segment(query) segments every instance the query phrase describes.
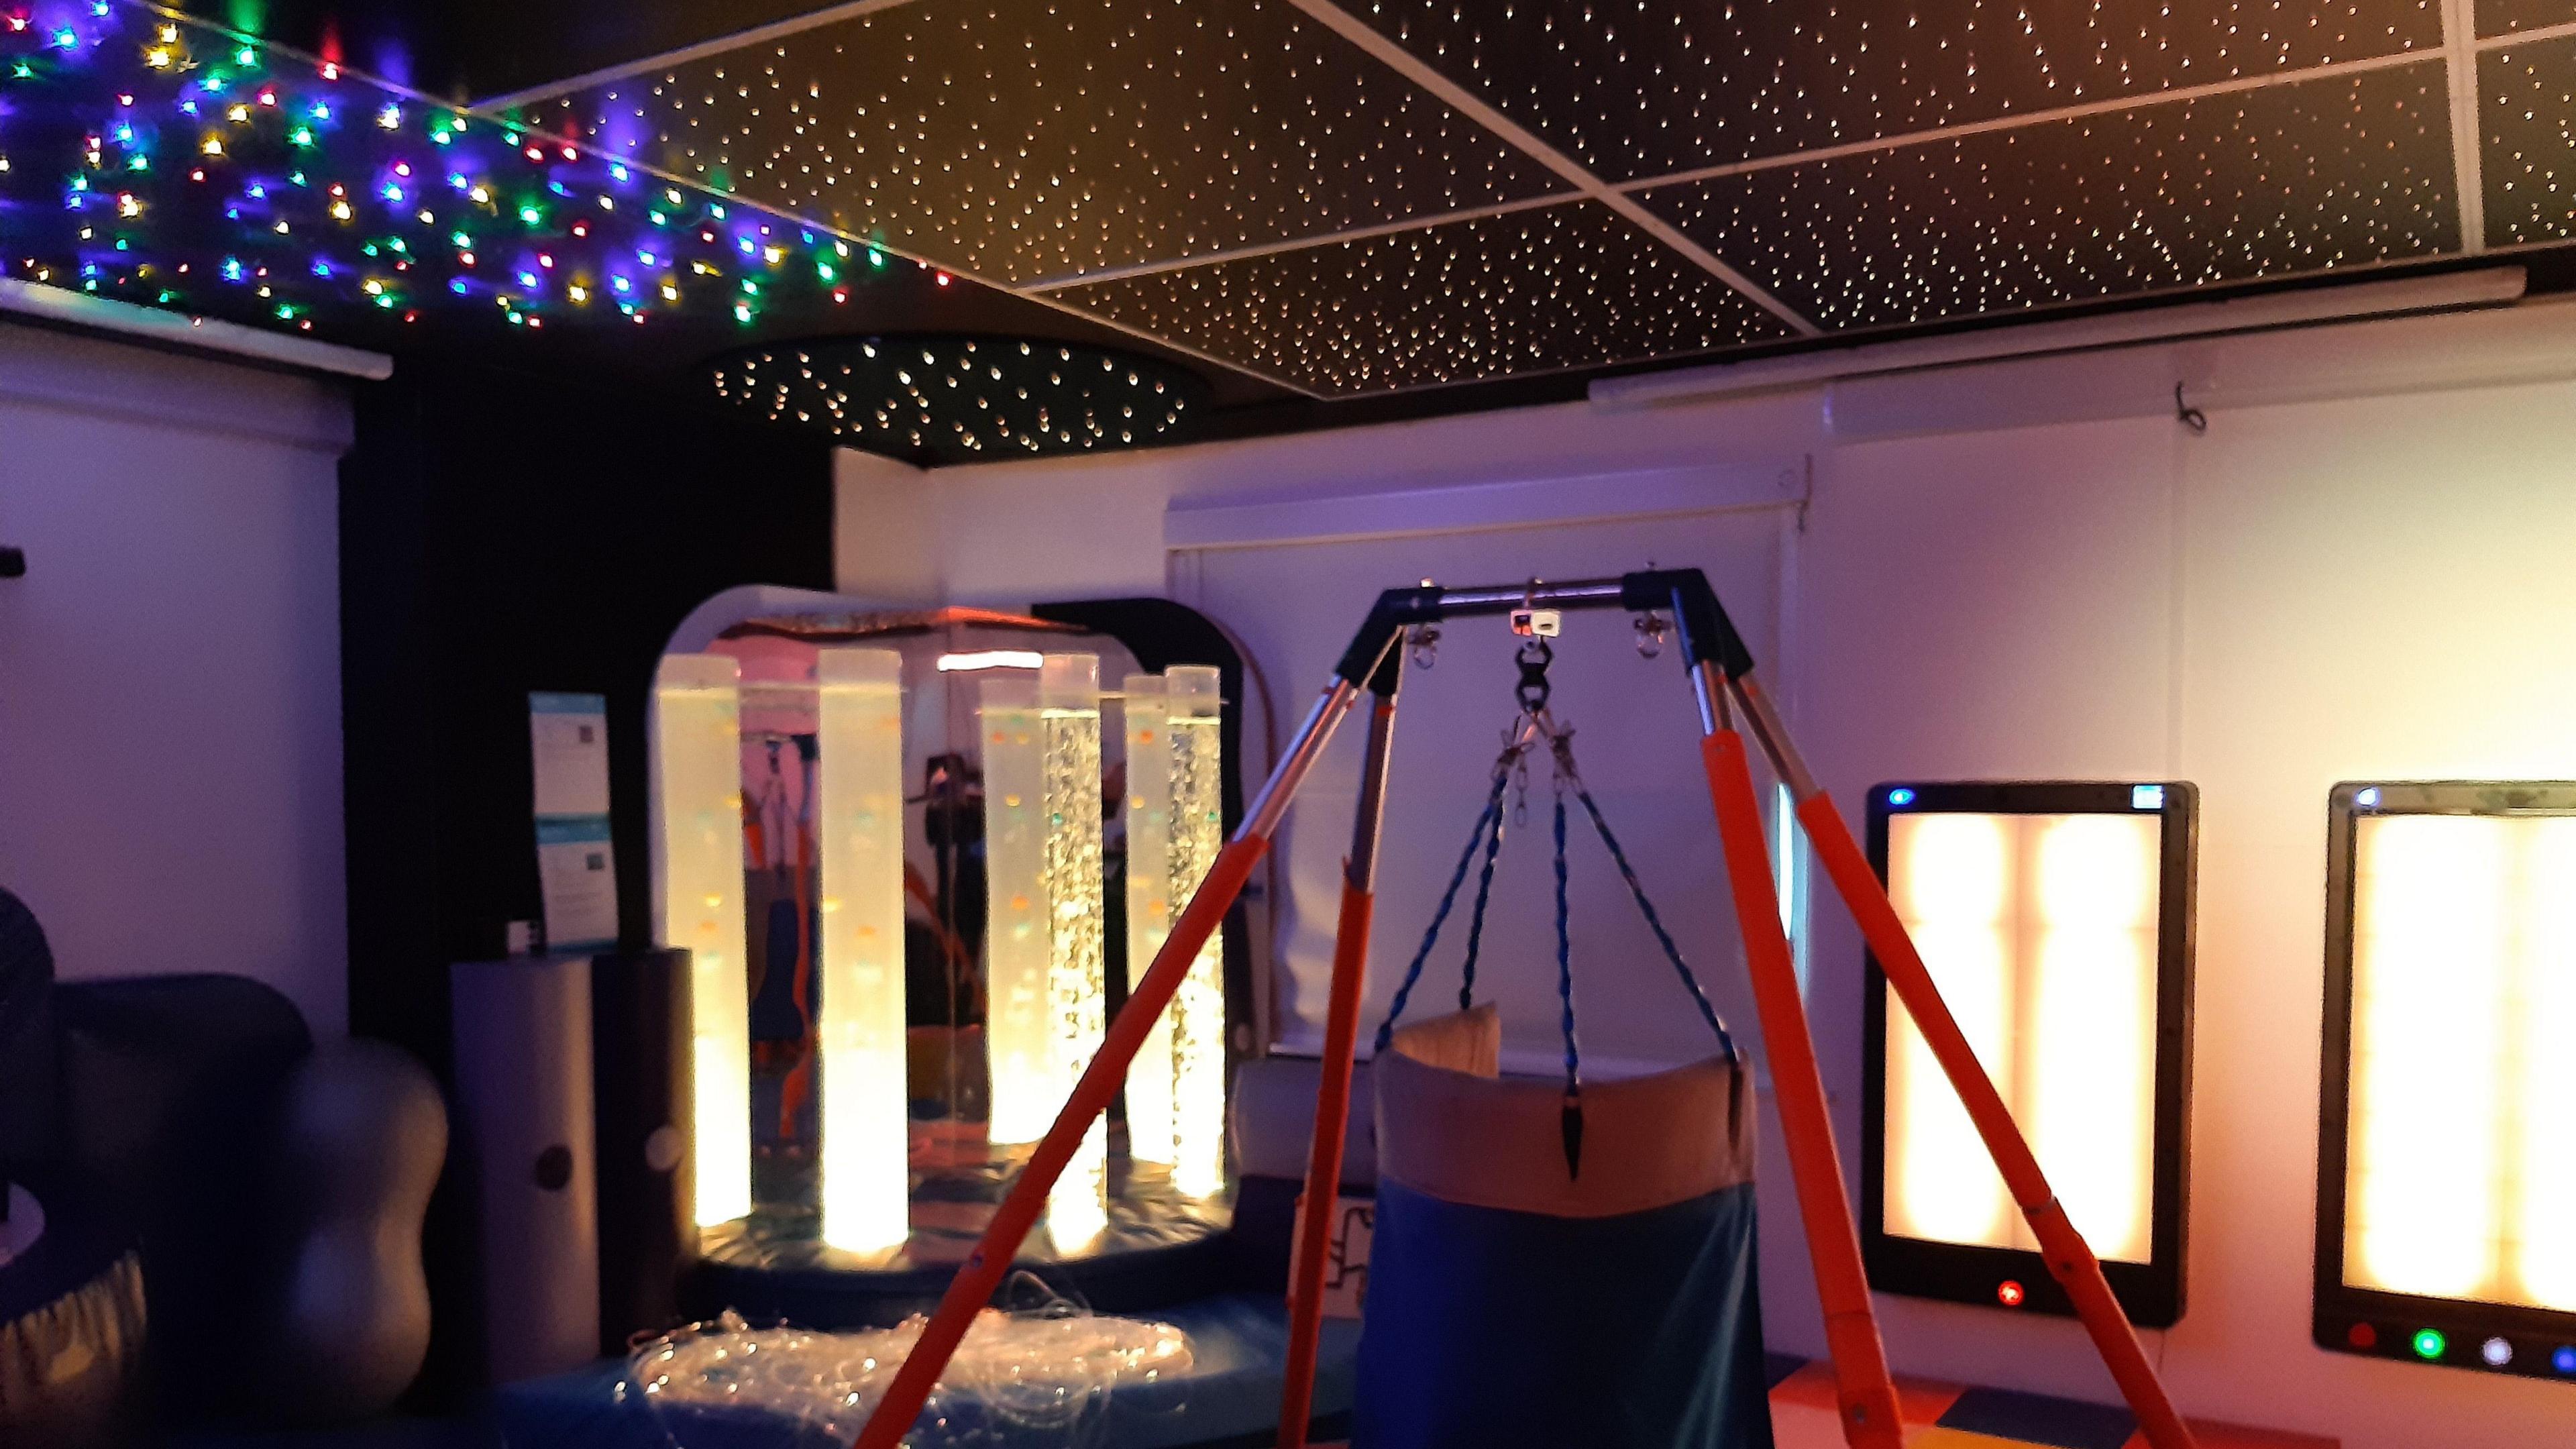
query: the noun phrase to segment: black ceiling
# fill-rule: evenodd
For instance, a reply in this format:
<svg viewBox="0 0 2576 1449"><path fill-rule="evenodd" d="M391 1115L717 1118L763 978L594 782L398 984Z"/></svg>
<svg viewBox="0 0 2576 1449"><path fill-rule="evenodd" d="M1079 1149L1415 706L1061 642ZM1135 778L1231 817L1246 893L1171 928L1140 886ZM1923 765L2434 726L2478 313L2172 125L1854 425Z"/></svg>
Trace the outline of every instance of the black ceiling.
<svg viewBox="0 0 2576 1449"><path fill-rule="evenodd" d="M2452 252L2460 246L2447 96L2438 60L2314 80L2278 82L2235 94L1992 129L1960 137L1747 170L1645 190L1642 199L1716 254L1730 258L1800 313L1831 329L1927 322L2071 301Z"/></svg>
<svg viewBox="0 0 2576 1449"><path fill-rule="evenodd" d="M1606 180L1621 183L2179 89L2441 46L2440 7L2425 0L2320 0L2316 3L2165 4L2152 0L2092 0L2088 3L1970 0L1960 3L1588 3L1582 0L1463 4L1450 0L1386 0L1350 8L1457 84L1471 89Z"/></svg>
<svg viewBox="0 0 2576 1449"><path fill-rule="evenodd" d="M956 273L953 289L892 288L816 323L815 333L1006 332L1122 347L1200 370L1235 429L1317 425L1397 407L1427 412L1566 391L1597 370L2175 293L2560 245L2576 238L2576 0L2011 0L859 0L822 8L792 0L417 4L275 0L257 27L271 38L391 72L421 89ZM705 387L704 353L667 340L657 362ZM207 18L240 26L245 0L191 0Z"/></svg>
<svg viewBox="0 0 2576 1449"><path fill-rule="evenodd" d="M603 82L522 110L533 124L646 158L669 170L1013 286L1522 200L1556 188L1541 165L1402 80L1354 60L1348 44L1286 5L1177 0L1094 0L961 4L901 3L747 48Z"/></svg>

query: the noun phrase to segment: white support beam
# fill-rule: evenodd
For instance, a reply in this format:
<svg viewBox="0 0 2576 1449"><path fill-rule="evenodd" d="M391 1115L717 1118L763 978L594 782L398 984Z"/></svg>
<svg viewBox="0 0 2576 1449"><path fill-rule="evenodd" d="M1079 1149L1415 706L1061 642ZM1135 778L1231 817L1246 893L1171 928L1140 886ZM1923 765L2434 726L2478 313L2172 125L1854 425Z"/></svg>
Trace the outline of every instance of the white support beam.
<svg viewBox="0 0 2576 1449"><path fill-rule="evenodd" d="M1327 0L1289 0L1297 8L1575 186L1581 193L1606 205L1722 281L1802 336L1821 336L1820 327L1694 241L1676 227L1514 121L1474 93L1458 85L1389 38Z"/></svg>
<svg viewBox="0 0 2576 1449"><path fill-rule="evenodd" d="M1583 199L1581 193L1551 192L1546 194L1428 216L1415 216L1321 235L1303 236L1209 252L1191 254L1058 276L1019 285L1026 293L1048 293L1090 283L1103 282L1376 238L1459 222L1511 214Z"/></svg>
<svg viewBox="0 0 2576 1449"><path fill-rule="evenodd" d="M1985 119L1883 137L1791 151L1652 176L1620 184L1623 191L1640 192L1654 188L1953 141L1992 132L2024 129L2050 123L2214 98L2428 62L2440 53L2429 50L2409 50L2295 70L2107 98L2050 108L1997 115Z"/></svg>
<svg viewBox="0 0 2576 1449"><path fill-rule="evenodd" d="M2478 73L2479 55L2476 43L2475 0L2442 0L2442 17L2457 201L2463 252L2475 254L2486 250Z"/></svg>

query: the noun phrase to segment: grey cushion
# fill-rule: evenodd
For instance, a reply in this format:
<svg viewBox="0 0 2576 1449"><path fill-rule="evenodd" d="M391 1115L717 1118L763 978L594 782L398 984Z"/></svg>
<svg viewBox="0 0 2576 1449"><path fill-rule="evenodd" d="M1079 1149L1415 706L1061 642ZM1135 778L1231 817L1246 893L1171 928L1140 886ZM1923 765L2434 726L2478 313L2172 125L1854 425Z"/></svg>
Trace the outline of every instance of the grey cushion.
<svg viewBox="0 0 2576 1449"><path fill-rule="evenodd" d="M1231 1105L1231 1125L1238 1171L1241 1176L1304 1180L1321 1078L1320 1062L1312 1058L1273 1056L1246 1061L1237 1070ZM1356 1063L1347 1122L1341 1181L1345 1187L1372 1188L1377 1179L1373 1096L1369 1063Z"/></svg>

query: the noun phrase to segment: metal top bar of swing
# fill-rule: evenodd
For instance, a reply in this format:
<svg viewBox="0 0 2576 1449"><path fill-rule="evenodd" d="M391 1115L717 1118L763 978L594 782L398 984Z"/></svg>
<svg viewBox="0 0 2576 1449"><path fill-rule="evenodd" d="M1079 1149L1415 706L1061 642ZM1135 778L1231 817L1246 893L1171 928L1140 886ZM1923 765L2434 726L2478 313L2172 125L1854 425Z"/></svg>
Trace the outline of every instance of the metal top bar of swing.
<svg viewBox="0 0 2576 1449"><path fill-rule="evenodd" d="M1569 609L1616 607L1624 597L1623 579L1611 578L1552 584L1537 580L1527 585L1442 589L1437 602L1443 615L1453 617L1503 612L1522 607Z"/></svg>
<svg viewBox="0 0 2576 1449"><path fill-rule="evenodd" d="M1337 677L1353 686L1368 687L1397 636L1409 626L1460 617L1506 613L1522 607L1567 610L1619 608L1672 615L1687 661L1714 664L1731 681L1752 671L1752 656L1724 613L1703 571L1648 569L1616 577L1554 582L1540 580L1450 590L1433 584L1388 590L1380 595L1336 668Z"/></svg>

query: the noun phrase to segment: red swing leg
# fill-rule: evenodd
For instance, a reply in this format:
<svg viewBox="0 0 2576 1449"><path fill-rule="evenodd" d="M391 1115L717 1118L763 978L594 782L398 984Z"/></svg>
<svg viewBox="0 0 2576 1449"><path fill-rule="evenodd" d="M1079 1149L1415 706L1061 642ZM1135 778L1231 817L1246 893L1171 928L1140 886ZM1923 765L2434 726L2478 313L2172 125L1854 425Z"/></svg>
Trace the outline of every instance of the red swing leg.
<svg viewBox="0 0 2576 1449"><path fill-rule="evenodd" d="M1902 1435L1897 1399L1875 1318L1821 1078L1776 895L1760 812L1741 736L1725 723L1723 683L1713 666L1703 665L1696 678L1710 727L1703 739L1703 756L1778 1110L1820 1299L1845 1440L1858 1449L1901 1449Z"/></svg>
<svg viewBox="0 0 2576 1449"><path fill-rule="evenodd" d="M2195 1449L2195 1439L2169 1398L2104 1276L2099 1261L2069 1219L2007 1107L1946 1005L1884 888L1829 795L1814 782L1789 746L1781 724L1754 679L1742 674L1733 685L1797 799L1797 815L1825 873L1852 912L1878 964L1950 1081L2037 1239L2050 1273L2067 1291L2080 1319L2153 1449Z"/></svg>
<svg viewBox="0 0 2576 1449"><path fill-rule="evenodd" d="M1338 1197L1373 903L1374 868L1395 710L1394 692L1401 661L1389 656L1371 682L1375 697L1361 794L1337 925L1316 1116L1299 1215L1299 1237L1288 1290L1288 1333L1277 1444L1280 1449L1305 1449L1319 1342L1323 1286L1333 1216Z"/></svg>
<svg viewBox="0 0 2576 1449"><path fill-rule="evenodd" d="M1011 1270L1019 1248L1045 1208L1046 1198L1092 1124L1118 1094L1132 1060L1269 846L1271 833L1318 754L1356 695L1356 687L1338 678L1311 712L1234 836L1220 852L1144 975L1138 979L1056 1120L1035 1150L854 1442L854 1449L898 1449L971 1324Z"/></svg>

